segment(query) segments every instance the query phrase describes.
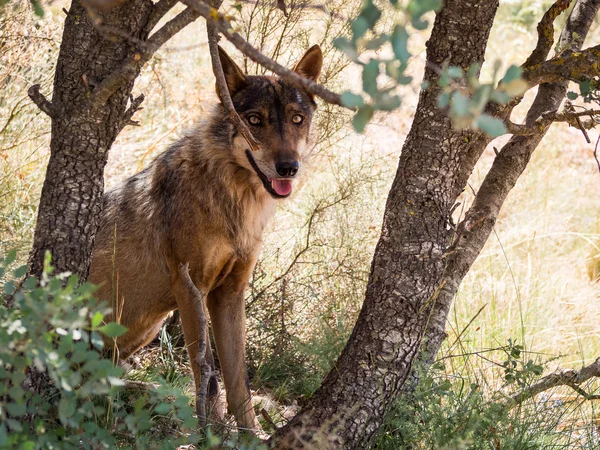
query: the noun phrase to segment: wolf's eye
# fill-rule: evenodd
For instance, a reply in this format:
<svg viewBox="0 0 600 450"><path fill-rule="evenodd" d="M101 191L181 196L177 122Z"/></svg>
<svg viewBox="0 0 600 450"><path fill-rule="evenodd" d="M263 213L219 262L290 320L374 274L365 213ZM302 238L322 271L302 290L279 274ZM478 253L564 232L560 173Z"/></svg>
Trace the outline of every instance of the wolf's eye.
<svg viewBox="0 0 600 450"><path fill-rule="evenodd" d="M298 125L302 123L304 119L303 115L297 114L293 116L292 120L294 124L298 124Z"/></svg>
<svg viewBox="0 0 600 450"><path fill-rule="evenodd" d="M247 118L248 122L252 125L256 126L260 125L261 121L260 117L258 115L254 114L247 116Z"/></svg>

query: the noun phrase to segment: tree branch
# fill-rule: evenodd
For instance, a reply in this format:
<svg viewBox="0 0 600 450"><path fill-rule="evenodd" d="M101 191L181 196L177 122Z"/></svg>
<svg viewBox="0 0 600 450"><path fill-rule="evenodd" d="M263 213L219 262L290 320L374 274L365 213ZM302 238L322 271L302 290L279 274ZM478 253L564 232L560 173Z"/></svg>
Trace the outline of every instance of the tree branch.
<svg viewBox="0 0 600 450"><path fill-rule="evenodd" d="M154 5L148 21L145 26L145 32L149 35L150 33L162 18L180 1L178 0L160 0L154 4Z"/></svg>
<svg viewBox="0 0 600 450"><path fill-rule="evenodd" d="M600 399L599 395L590 395L580 388L581 384L590 379L596 377L600 377L600 357L593 363L584 367L578 371L571 369L565 370L561 370L544 377L540 380L523 391L513 394L509 398L509 406L516 406L533 397L542 392L558 386L569 386L585 398L589 400L594 399Z"/></svg>
<svg viewBox="0 0 600 450"><path fill-rule="evenodd" d="M568 8L572 1L573 0L557 0L546 12L540 21L537 26L538 40L535 48L523 65L523 67L529 67L541 63L545 61L554 43L554 22L557 17Z"/></svg>
<svg viewBox="0 0 600 450"><path fill-rule="evenodd" d="M291 84L321 98L328 103L344 107L346 107L342 104L340 95L333 92L327 89L321 85L298 74L289 69L285 68L275 61L269 58L252 46L237 33L233 29L231 23L221 14L217 10L201 0L179 0L183 3L192 8L207 20L213 22L217 30L239 50L253 61L272 71Z"/></svg>
<svg viewBox="0 0 600 450"><path fill-rule="evenodd" d="M589 80L597 76L600 72L600 44L586 49L582 51L576 51L568 50L561 54L547 61L528 67L524 68L522 77L531 87L542 83L558 82L568 80L577 82Z"/></svg>
<svg viewBox="0 0 600 450"><path fill-rule="evenodd" d="M217 30L213 22L207 20L207 30L209 47L213 71L215 76L221 101L223 105L229 114L229 118L239 133L244 137L253 152L259 150L259 143L254 137L246 125L235 110L227 85L225 77L220 60L218 42L220 38Z"/></svg>
<svg viewBox="0 0 600 450"><path fill-rule="evenodd" d="M522 136L530 136L538 133L545 127L555 122L565 122L574 127L586 129L592 128L597 124L595 120L592 120L584 123L577 120L582 117L589 117L600 116L600 110L595 109L578 112L567 112L548 114L543 115L532 124L517 124L506 120L505 123L507 130L510 134Z"/></svg>
<svg viewBox="0 0 600 450"><path fill-rule="evenodd" d="M28 89L28 95L33 102L37 105L39 109L49 116L51 118L53 118L55 114L54 108L52 104L40 91L40 84L35 84Z"/></svg>
<svg viewBox="0 0 600 450"><path fill-rule="evenodd" d="M206 403L208 384L209 379L211 375L211 366L206 362L207 336L207 321L204 308L204 295L194 284L189 275L189 263L183 264L179 263L179 272L186 288L190 304L194 305L196 309L195 312L198 324L198 343L197 355L190 355L190 359L195 357L201 371L200 382L196 391L196 412L200 426L203 428L206 426Z"/></svg>
<svg viewBox="0 0 600 450"><path fill-rule="evenodd" d="M92 92L92 104L96 107L102 107L114 92L125 83L133 80L137 75L143 66L163 44L189 24L196 20L200 15L191 8L187 8L174 18L168 22L151 36L146 42L146 50L135 53L114 72L100 83Z"/></svg>

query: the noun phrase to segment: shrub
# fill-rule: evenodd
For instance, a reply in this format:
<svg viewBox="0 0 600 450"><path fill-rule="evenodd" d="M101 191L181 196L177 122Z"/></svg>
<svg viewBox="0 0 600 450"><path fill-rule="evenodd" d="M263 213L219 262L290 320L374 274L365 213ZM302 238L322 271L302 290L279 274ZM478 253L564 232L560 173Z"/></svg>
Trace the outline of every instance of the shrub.
<svg viewBox="0 0 600 450"><path fill-rule="evenodd" d="M134 391L124 385L123 370L101 355L103 345L101 333L114 338L126 329L117 323L105 323L104 318L109 311L106 306L93 298L94 287L87 283L79 284L77 276L65 274L53 275L48 257L44 274L40 282L29 277L19 284L15 281L26 275L26 265L10 272L9 268L15 259L15 252L0 260L0 275L2 291L11 306L0 308L0 449L50 449L173 448L179 445L198 442L202 436L190 432L196 424L189 398L181 391L169 387L163 383L156 389ZM44 373L49 385L40 394L28 387L27 381L31 372ZM215 437L204 441L207 446L214 445Z"/></svg>

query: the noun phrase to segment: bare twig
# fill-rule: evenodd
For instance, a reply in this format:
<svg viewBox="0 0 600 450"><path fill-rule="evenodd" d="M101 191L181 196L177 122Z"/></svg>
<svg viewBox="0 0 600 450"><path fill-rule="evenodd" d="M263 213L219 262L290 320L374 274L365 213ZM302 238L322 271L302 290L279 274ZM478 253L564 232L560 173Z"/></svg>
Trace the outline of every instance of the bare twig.
<svg viewBox="0 0 600 450"><path fill-rule="evenodd" d="M283 79L295 86L304 89L308 92L321 98L326 102L340 106L344 106L341 101L340 95L331 91L309 79L304 77L293 71L282 66L278 63L265 55L252 46L237 33L233 29L231 23L221 14L217 10L201 0L181 0L181 2L192 8L209 21L213 22L218 31L245 55L255 62L278 75Z"/></svg>
<svg viewBox="0 0 600 450"><path fill-rule="evenodd" d="M128 125L135 126L139 126L139 122L132 120L133 115L138 111L144 108L139 108L145 97L142 93L139 96L135 98L132 95L130 98L130 104L128 108L125 112L121 124L121 129Z"/></svg>
<svg viewBox="0 0 600 450"><path fill-rule="evenodd" d="M535 48L526 61L523 66L528 67L541 63L545 61L554 43L554 22L557 17L568 8L572 1L573 0L557 0L546 12L540 21L537 26L538 40Z"/></svg>
<svg viewBox="0 0 600 450"><path fill-rule="evenodd" d="M260 412L263 417L267 423L271 426L273 430L277 430L279 428L275 423L268 413L265 408L262 408Z"/></svg>
<svg viewBox="0 0 600 450"><path fill-rule="evenodd" d="M223 105L229 114L229 118L239 133L244 137L253 152L259 150L260 146L258 142L254 137L246 125L235 110L227 85L221 62L219 55L219 49L218 42L220 38L214 23L207 21L207 30L209 46L213 71L215 76L219 94Z"/></svg>
<svg viewBox="0 0 600 450"><path fill-rule="evenodd" d="M195 306L198 325L198 351L195 357L201 372L200 382L197 388L196 395L196 412L200 426L205 428L206 424L206 403L208 384L209 379L211 375L211 366L206 362L207 336L207 321L204 308L204 296L200 290L195 286L189 275L189 264L179 264L179 272L186 287L190 298L191 303Z"/></svg>
<svg viewBox="0 0 600 450"><path fill-rule="evenodd" d="M542 392L558 386L569 386L585 398L589 400L600 398L598 395L590 395L580 388L581 384L595 377L600 377L600 357L593 363L584 367L578 371L571 369L558 371L542 378L541 380L522 391L514 394L509 397L509 404L513 406L518 405Z"/></svg>
<svg viewBox="0 0 600 450"><path fill-rule="evenodd" d="M46 114L51 118L53 118L55 114L54 108L52 104L40 91L40 84L35 84L28 89L28 96L38 107L42 111Z"/></svg>
<svg viewBox="0 0 600 450"><path fill-rule="evenodd" d="M600 161L598 157L598 146L600 142L600 136L599 134L594 150L594 157L597 163L599 172L600 172Z"/></svg>

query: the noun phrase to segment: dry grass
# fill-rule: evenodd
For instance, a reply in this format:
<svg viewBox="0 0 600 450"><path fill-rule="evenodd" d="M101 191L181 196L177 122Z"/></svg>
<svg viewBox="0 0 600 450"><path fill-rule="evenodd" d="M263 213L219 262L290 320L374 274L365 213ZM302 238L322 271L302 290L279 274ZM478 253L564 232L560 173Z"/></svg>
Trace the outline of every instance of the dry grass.
<svg viewBox="0 0 600 450"><path fill-rule="evenodd" d="M250 354L254 369L268 385L270 372L263 367L287 345L312 352L302 363L318 371L315 382L342 345L359 310L388 191L402 143L410 127L423 65L425 34L413 39L415 83L403 91L405 98L403 108L371 125L363 136L357 136L343 123L347 117L330 107L321 107L321 126L332 131L316 153L303 186L289 202L282 203L267 232L261 261L253 278L248 299L250 306ZM508 199L494 233L462 285L450 317L448 345L462 332L460 342L443 350L444 355L479 351L504 345L509 337L525 342L527 350L539 352L545 360L560 355L550 366L576 367L600 355L600 313L598 308L600 261L600 227L598 195L600 175L593 157L593 145L587 145L579 132L557 124L542 142L527 170ZM36 206L47 159L49 121L32 106L26 95L27 86L41 81L44 93L49 93L64 15L61 11L64 1L47 6L47 18L40 20L19 12L18 21L0 18L5 25L0 30L0 249L19 248L23 260L32 237ZM142 126L125 130L114 144L106 170L107 188L140 170L208 110L215 97L203 22L199 21L186 29L157 54L136 82L135 92L145 94L144 109L135 116ZM516 17L506 5L490 40L486 61L506 57L507 41L512 49L506 64L523 61L534 43L527 11ZM489 373L494 388L502 384L497 367L475 356L467 359L449 359L448 369L460 373ZM279 58L292 62L309 43L321 40L326 29L324 18L311 17L312 32L302 34L301 47L288 43ZM490 147L478 165L470 184L476 191L495 155ZM327 77L331 87L348 84L354 73L351 68ZM597 43L600 38L596 28L589 43ZM471 322L475 312L483 307L481 313ZM332 59L340 56L328 48ZM498 352L486 356L499 359ZM264 47L274 49L269 40ZM294 266L289 263L299 254Z"/></svg>

